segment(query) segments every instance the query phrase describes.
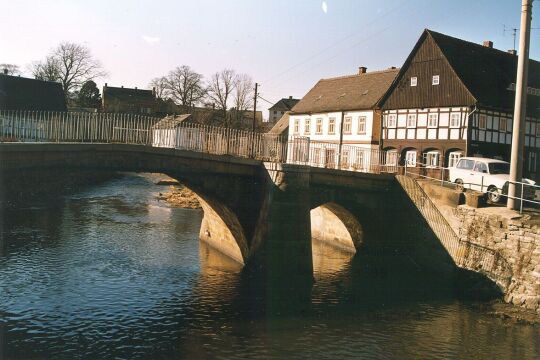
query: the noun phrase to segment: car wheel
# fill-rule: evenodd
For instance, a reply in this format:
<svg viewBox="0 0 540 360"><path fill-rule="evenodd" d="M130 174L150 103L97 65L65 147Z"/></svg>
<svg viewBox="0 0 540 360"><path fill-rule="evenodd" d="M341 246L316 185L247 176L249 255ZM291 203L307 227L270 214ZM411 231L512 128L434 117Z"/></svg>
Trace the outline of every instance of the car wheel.
<svg viewBox="0 0 540 360"><path fill-rule="evenodd" d="M501 194L500 190L496 187L494 186L490 186L487 191L487 195L488 199L490 202L495 204L500 202L502 197Z"/></svg>
<svg viewBox="0 0 540 360"><path fill-rule="evenodd" d="M464 187L463 180L461 179L456 179L455 182L456 190L460 191L464 191Z"/></svg>

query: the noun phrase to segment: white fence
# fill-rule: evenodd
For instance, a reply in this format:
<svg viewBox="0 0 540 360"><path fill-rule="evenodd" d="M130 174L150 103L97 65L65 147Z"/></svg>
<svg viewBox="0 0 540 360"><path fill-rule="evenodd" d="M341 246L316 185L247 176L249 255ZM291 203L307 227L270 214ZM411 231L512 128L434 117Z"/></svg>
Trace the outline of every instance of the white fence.
<svg viewBox="0 0 540 360"><path fill-rule="evenodd" d="M259 160L288 163L360 172L379 173L384 172L397 173L398 158L395 153L347 145L311 141L307 138L295 138L289 141L282 135L268 134L185 122L167 126L158 122L162 119L146 116L130 114L70 112L27 111L0 111L0 142L51 142L74 143L120 143L172 148L214 154L251 158Z"/></svg>

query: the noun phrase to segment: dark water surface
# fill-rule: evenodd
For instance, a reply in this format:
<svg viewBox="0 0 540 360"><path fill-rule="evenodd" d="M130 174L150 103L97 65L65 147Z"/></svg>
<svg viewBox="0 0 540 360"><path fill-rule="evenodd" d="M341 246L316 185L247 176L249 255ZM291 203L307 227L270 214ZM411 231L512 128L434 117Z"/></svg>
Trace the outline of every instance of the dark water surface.
<svg viewBox="0 0 540 360"><path fill-rule="evenodd" d="M4 242L0 244L0 359L22 358L157 359L163 358L216 359L540 359L540 327L511 323L489 315L481 304L457 299L449 285L426 285L422 274L402 268L365 267L372 260L340 253L321 244L314 244L315 283L276 290L241 274L237 265L197 241L202 212L198 210L173 209L155 200L156 193L167 189L154 186L157 175L127 175L75 194L7 209L5 215Z"/></svg>

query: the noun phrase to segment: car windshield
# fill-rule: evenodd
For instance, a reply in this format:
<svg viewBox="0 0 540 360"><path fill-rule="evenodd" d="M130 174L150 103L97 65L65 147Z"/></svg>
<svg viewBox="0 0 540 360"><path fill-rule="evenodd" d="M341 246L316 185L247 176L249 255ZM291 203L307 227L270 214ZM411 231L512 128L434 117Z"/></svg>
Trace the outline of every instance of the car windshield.
<svg viewBox="0 0 540 360"><path fill-rule="evenodd" d="M489 163L489 170L490 174L509 174L509 163Z"/></svg>

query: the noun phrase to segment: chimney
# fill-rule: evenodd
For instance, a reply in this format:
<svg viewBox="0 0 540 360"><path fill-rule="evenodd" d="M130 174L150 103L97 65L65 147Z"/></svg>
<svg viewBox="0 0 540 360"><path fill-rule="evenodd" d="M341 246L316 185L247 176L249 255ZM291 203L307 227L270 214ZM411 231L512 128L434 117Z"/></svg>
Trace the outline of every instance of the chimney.
<svg viewBox="0 0 540 360"><path fill-rule="evenodd" d="M508 53L512 55L517 55L517 51L514 49L510 49L512 50L507 50Z"/></svg>
<svg viewBox="0 0 540 360"><path fill-rule="evenodd" d="M289 99L292 99L294 97L290 96L289 95Z"/></svg>
<svg viewBox="0 0 540 360"><path fill-rule="evenodd" d="M121 88L124 88L123 84L122 86L121 84Z"/></svg>
<svg viewBox="0 0 540 360"><path fill-rule="evenodd" d="M155 98L156 95L156 89L154 86L152 89L152 93Z"/></svg>
<svg viewBox="0 0 540 360"><path fill-rule="evenodd" d="M5 75L9 74L8 73L8 69L6 68L4 68L3 73Z"/></svg>
<svg viewBox="0 0 540 360"><path fill-rule="evenodd" d="M137 89L137 87L134 88Z"/></svg>
<svg viewBox="0 0 540 360"><path fill-rule="evenodd" d="M107 88L107 83L105 83L104 87Z"/></svg>
<svg viewBox="0 0 540 360"><path fill-rule="evenodd" d="M358 72L359 76L361 74L365 74L367 71L367 67L362 66L358 68Z"/></svg>
<svg viewBox="0 0 540 360"><path fill-rule="evenodd" d="M483 45L484 47L493 48L493 42L488 40L484 40L486 41L483 41Z"/></svg>

